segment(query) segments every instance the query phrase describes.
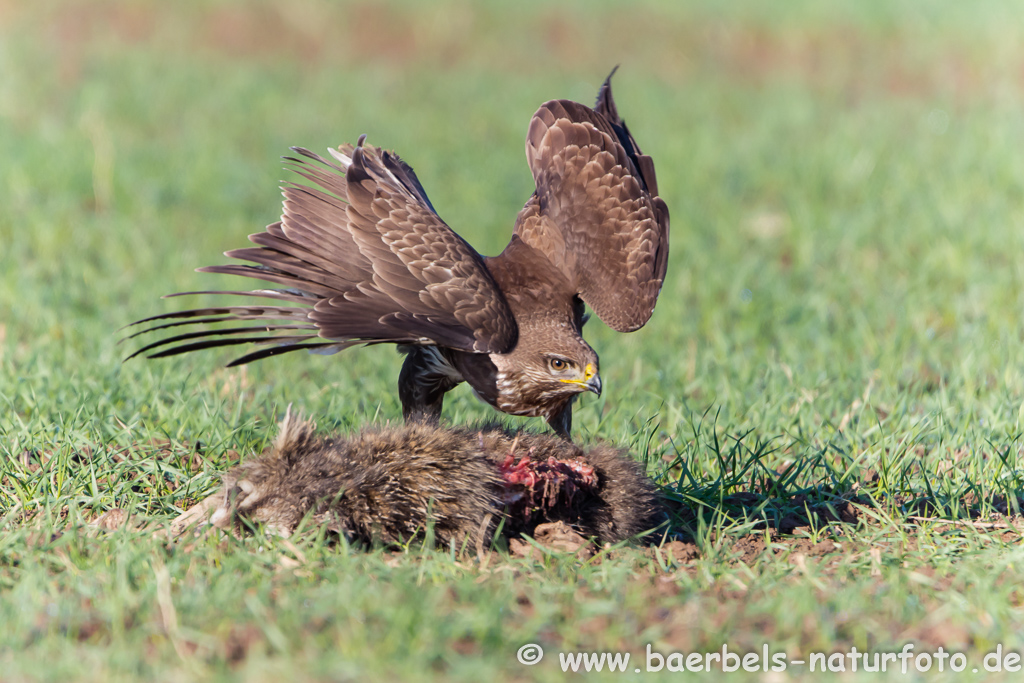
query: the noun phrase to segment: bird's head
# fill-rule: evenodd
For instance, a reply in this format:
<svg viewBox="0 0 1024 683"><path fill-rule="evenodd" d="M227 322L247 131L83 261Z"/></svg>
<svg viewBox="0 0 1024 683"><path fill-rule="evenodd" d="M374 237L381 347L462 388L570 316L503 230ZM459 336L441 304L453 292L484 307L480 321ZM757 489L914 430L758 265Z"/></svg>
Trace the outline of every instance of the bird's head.
<svg viewBox="0 0 1024 683"><path fill-rule="evenodd" d="M520 333L520 342L511 353L492 357L499 369L498 392L498 408L512 414L540 416L555 412L568 400L583 392L592 392L600 396L602 388L597 354L579 335L561 327L555 333L535 335Z"/></svg>
<svg viewBox="0 0 1024 683"><path fill-rule="evenodd" d="M531 384L540 395L567 397L588 391L600 395L602 386L599 370L599 359L593 348L577 333L571 327L559 325L547 334L541 334L520 344L522 356L522 370L523 380Z"/></svg>

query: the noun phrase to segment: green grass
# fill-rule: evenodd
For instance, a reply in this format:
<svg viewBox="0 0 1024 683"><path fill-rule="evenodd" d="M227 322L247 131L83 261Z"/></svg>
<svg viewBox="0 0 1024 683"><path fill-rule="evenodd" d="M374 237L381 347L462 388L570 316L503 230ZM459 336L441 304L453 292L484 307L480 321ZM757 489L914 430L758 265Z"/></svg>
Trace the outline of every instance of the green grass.
<svg viewBox="0 0 1024 683"><path fill-rule="evenodd" d="M2 680L482 680L561 680L558 651L721 651L786 651L791 658L857 649L965 652L977 669L987 651L1024 648L1020 501L1024 478L1024 155L1024 37L1012 5L943 2L793 3L542 3L328 4L100 2L0 6L0 671ZM652 321L635 335L617 335L594 320L586 334L601 356L605 396L579 405L574 421L584 441L603 439L632 448L674 502L672 536L660 550L612 549L585 563L568 558L477 560L413 545L399 552L329 546L313 532L288 543L261 537L166 545L151 533L214 488L228 463L264 448L288 403L317 419L322 430L348 431L399 418L396 354L389 348L357 348L332 358L295 355L226 371L227 352L123 364L118 327L181 306L163 293L225 286L218 276L193 273L278 217L282 157L293 144L320 151L367 133L371 142L397 150L414 167L441 215L484 254L500 251L531 185L521 146L529 116L546 99L565 96L587 102L615 63L618 107L656 169L673 218L669 277ZM492 416L463 386L445 403L446 418L462 424ZM86 524L113 507L130 512L132 524L109 533ZM517 662L515 650L528 641L543 644L548 656L529 669Z"/></svg>

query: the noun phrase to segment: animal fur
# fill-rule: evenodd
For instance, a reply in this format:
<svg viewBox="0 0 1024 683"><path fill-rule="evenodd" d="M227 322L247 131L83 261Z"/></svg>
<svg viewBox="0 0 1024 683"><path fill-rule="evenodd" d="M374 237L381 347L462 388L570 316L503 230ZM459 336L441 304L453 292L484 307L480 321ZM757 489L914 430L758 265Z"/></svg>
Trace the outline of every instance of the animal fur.
<svg viewBox="0 0 1024 683"><path fill-rule="evenodd" d="M289 535L307 515L355 542L394 544L422 537L430 522L437 541L444 545L470 544L479 547L491 540L499 526L507 537L531 532L539 523L561 521L601 543L622 541L657 526L662 513L656 490L639 465L620 450L603 444L585 450L554 436L509 431L493 425L479 429L450 429L414 423L399 427L368 430L345 439L316 437L314 424L288 414L273 445L265 453L227 472L222 490L214 496L217 507L209 522L221 528L238 528L245 520L262 523L278 534ZM546 492L547 498L538 498L528 486L510 483L502 474L510 456L526 469L542 471L548 462L563 470L570 464L593 473L589 478L573 481ZM522 504L526 495L538 504Z"/></svg>

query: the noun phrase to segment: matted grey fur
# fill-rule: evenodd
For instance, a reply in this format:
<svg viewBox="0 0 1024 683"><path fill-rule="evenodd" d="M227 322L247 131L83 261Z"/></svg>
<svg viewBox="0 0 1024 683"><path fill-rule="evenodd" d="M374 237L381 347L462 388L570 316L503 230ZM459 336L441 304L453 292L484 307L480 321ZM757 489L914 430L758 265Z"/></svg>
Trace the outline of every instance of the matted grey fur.
<svg viewBox="0 0 1024 683"><path fill-rule="evenodd" d="M356 542L394 544L423 537L429 523L437 541L444 545L469 543L471 547L490 542L500 525L504 535L529 534L538 524L560 520L601 543L622 541L655 527L663 515L656 488L625 451L601 444L586 450L554 436L511 431L493 425L477 429L454 429L418 424L370 429L346 438L317 437L314 424L288 413L282 423L276 441L266 452L228 471L221 491L212 498L216 509L209 522L220 528L240 528L245 521L262 523L278 534L289 535L308 514L314 524L322 524ZM502 474L510 459L538 464L568 462L592 472L593 483L561 493L553 505L525 508L510 505L510 492L520 494L523 487L511 486Z"/></svg>

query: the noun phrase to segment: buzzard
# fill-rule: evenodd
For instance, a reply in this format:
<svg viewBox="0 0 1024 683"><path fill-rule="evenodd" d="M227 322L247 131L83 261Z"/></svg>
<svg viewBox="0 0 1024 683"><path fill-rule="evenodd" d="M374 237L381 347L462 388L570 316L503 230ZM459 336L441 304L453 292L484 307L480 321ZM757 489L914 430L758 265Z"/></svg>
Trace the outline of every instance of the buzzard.
<svg viewBox="0 0 1024 683"><path fill-rule="evenodd" d="M652 159L642 153L616 109L608 75L592 108L567 100L546 101L530 119L525 152L537 188L517 216L511 240L499 256L482 257L438 216L412 168L394 154L364 142L329 150L332 160L298 147L287 161L305 183L285 183L282 219L248 238L255 246L226 252L226 256L251 263L213 266L198 271L247 276L279 286L251 291L175 293L258 296L275 302L185 310L146 318L133 324L157 323L131 336L192 324L205 325L197 331L171 334L134 352L155 358L226 345L255 344L260 348L231 362L231 366L299 349L330 353L357 344L395 343L406 355L399 377L399 393L406 421L438 421L444 394L465 380L483 401L508 414L544 417L558 435L570 439L572 401L583 391L601 392L598 356L582 337L585 303L615 331L630 332L642 327L652 314L667 269L669 218L666 204L659 196ZM214 325L224 322L243 323L232 328Z"/></svg>

